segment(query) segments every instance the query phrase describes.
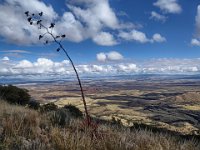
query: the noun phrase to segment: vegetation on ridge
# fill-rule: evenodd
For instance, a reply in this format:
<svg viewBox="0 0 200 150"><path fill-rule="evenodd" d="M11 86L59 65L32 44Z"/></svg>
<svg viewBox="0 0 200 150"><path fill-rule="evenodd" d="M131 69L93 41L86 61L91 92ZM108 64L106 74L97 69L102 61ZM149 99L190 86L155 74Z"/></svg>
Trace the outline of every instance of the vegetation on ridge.
<svg viewBox="0 0 200 150"><path fill-rule="evenodd" d="M1 86L0 84L0 98L5 100L10 103L16 104L25 105L29 103L31 97L30 96L28 93L28 90L19 88L15 86L11 85L5 86Z"/></svg>
<svg viewBox="0 0 200 150"><path fill-rule="evenodd" d="M52 117L52 112L41 113L35 110L20 106L11 105L1 100L0 111L0 149L31 149L35 150L52 149L60 149L58 150L71 149L75 150L82 149L90 150L97 149L119 149L150 150L161 150L159 149L168 150L200 150L200 145L198 141L192 140L185 140L166 134L158 133L154 133L145 129L138 129L132 130L119 126L112 125L106 124L99 124L98 127L97 133L95 136L91 136L92 132L90 128L84 128L82 124L82 119L76 119L72 117L70 113L65 114L65 116L63 112L59 114L66 119L64 125L56 124L58 117L56 116Z"/></svg>

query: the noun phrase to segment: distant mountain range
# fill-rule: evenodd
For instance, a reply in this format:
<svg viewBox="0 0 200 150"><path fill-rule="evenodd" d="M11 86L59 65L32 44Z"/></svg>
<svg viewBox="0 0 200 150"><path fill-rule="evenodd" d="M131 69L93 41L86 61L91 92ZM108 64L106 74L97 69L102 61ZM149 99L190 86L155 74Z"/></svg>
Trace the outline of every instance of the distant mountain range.
<svg viewBox="0 0 200 150"><path fill-rule="evenodd" d="M200 80L200 75L172 75L166 74L168 75L160 74L140 74L136 75L126 75L108 76L81 76L82 81L101 80L107 81L120 80L145 80L152 81L157 80L172 80L176 79L185 80L183 79L192 80ZM34 78L28 77L30 78L19 77L15 78L11 77L7 76L9 77L0 77L0 84L30 84L49 83L61 82L60 83L67 81L76 81L76 77L74 76L72 76L64 78L58 77L60 78L55 77L37 78L32 77Z"/></svg>

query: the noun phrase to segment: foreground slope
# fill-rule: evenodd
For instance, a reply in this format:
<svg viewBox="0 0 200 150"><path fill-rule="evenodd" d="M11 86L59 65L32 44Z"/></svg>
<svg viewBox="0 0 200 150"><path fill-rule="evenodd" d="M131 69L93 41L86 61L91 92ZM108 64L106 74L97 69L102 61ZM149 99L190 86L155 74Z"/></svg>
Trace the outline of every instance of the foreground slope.
<svg viewBox="0 0 200 150"><path fill-rule="evenodd" d="M181 138L170 135L161 133L154 133L150 131L144 130L140 130L136 129L131 131L127 128L117 126L113 126L106 124L99 124L97 131L93 137L91 133L93 133L90 129L86 129L82 122L82 120L72 119L63 127L57 126L56 124L52 124L52 122L49 118L50 113L44 113L42 114L34 110L31 110L28 108L8 104L3 101L0 101L0 149L31 149L35 150L50 149L60 149L58 150L67 149L84 149L88 150L101 149L120 149L149 150L161 150L159 149L168 150L199 150L200 146L199 141L191 140L185 140Z"/></svg>

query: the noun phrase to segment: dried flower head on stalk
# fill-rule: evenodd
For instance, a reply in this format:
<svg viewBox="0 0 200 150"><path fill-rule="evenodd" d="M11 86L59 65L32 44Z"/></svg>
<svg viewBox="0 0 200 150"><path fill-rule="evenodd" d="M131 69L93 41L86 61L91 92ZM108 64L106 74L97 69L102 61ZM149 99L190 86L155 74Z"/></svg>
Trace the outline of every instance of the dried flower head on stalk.
<svg viewBox="0 0 200 150"><path fill-rule="evenodd" d="M55 23L50 23L50 25L48 27L43 24L43 19L42 21L43 13L44 12L41 12L37 14L33 14L28 11L26 11L25 14L27 18L27 20L30 24L31 25L37 25L39 30L44 29L44 33L39 35L39 40L43 40L44 42L44 44L52 43L53 42L57 44L58 46L57 50L55 51L59 52L61 50L63 51L69 60L73 68L75 73L80 87L81 93L82 98L85 110L87 125L88 126L90 126L91 122L91 120L87 110L86 99L85 101L85 96L82 85L79 75L75 66L72 60L67 51L63 46L61 43L64 38L66 38L66 36L65 34L59 35L55 35L53 34L53 30L55 26ZM47 40L46 41L44 37L48 35L54 40L51 41Z"/></svg>

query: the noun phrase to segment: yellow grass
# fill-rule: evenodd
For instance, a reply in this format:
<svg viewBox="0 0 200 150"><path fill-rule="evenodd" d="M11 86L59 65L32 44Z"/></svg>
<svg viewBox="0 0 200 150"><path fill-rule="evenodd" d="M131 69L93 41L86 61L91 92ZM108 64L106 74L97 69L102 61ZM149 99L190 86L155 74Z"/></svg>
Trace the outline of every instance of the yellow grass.
<svg viewBox="0 0 200 150"><path fill-rule="evenodd" d="M200 105L178 105L185 109L189 110L198 111L200 110Z"/></svg>
<svg viewBox="0 0 200 150"><path fill-rule="evenodd" d="M20 106L16 106L10 105L0 100L0 149L5 150L14 149L12 150L19 149L44 150L49 149L63 150L67 149L72 150L112 150L124 150L128 149L139 150L199 150L200 146L197 141L189 140L185 140L165 134L157 133L152 133L151 131L141 130L135 130L131 131L127 128L114 126L104 124L100 124L95 135L90 128L83 128L82 124L82 120L76 120L72 119L69 124L62 128L58 126L53 126L48 119L48 114L40 114L39 112L25 108Z"/></svg>

